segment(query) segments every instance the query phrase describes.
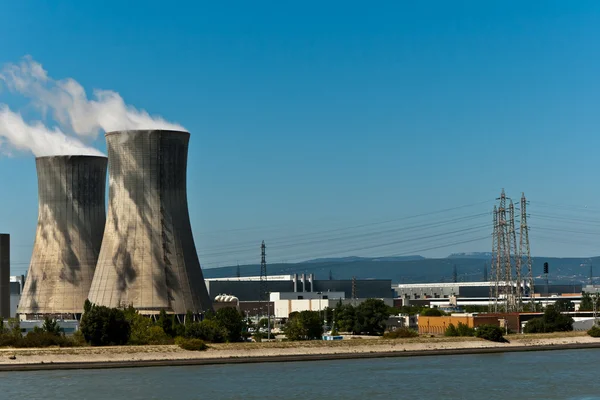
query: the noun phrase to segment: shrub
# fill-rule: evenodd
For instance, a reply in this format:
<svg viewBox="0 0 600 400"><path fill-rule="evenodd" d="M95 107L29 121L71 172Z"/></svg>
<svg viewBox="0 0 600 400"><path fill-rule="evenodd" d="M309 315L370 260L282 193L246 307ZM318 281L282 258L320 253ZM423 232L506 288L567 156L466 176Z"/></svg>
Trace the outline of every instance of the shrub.
<svg viewBox="0 0 600 400"><path fill-rule="evenodd" d="M15 344L15 347L21 347L25 348L34 347L48 347L52 346L67 347L71 347L74 345L73 340L63 335L58 335L44 331L43 329L35 329L30 332Z"/></svg>
<svg viewBox="0 0 600 400"><path fill-rule="evenodd" d="M499 326L491 325L480 325L475 332L477 337L496 342L508 342L503 336L503 330Z"/></svg>
<svg viewBox="0 0 600 400"><path fill-rule="evenodd" d="M74 332L72 336L73 344L75 346L83 346L87 345L87 343L84 336L81 331L82 330L78 330Z"/></svg>
<svg viewBox="0 0 600 400"><path fill-rule="evenodd" d="M383 337L387 339L408 338L419 337L418 332L412 329L404 327L400 327L393 331L388 332L384 333Z"/></svg>
<svg viewBox="0 0 600 400"><path fill-rule="evenodd" d="M475 336L475 329L470 327L466 324L459 322L457 328L458 336Z"/></svg>
<svg viewBox="0 0 600 400"><path fill-rule="evenodd" d="M446 329L444 333L445 336L454 337L459 336L459 334L457 328L453 325L455 324L450 323Z"/></svg>
<svg viewBox="0 0 600 400"><path fill-rule="evenodd" d="M175 339L175 343L181 348L185 350L194 351L199 351L206 350L208 347L204 341L199 339L178 337Z"/></svg>
<svg viewBox="0 0 600 400"><path fill-rule="evenodd" d="M49 333L49 334L60 335L62 331L63 332L62 328L59 326L57 321L49 318L50 317L46 317L43 324L42 329L43 331Z"/></svg>
<svg viewBox="0 0 600 400"><path fill-rule="evenodd" d="M588 335L592 336L593 337L600 337L600 326L596 325L594 325L591 329L587 331Z"/></svg>
<svg viewBox="0 0 600 400"><path fill-rule="evenodd" d="M223 327L214 319L206 319L200 322L192 322L186 332L186 337L191 338L204 340L213 343L221 343L226 341L228 334L227 330Z"/></svg>

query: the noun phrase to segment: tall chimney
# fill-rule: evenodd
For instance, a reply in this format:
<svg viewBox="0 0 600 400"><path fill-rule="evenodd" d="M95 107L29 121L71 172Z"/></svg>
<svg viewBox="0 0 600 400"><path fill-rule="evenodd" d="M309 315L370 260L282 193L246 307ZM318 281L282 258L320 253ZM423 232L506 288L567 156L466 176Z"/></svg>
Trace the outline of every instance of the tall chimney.
<svg viewBox="0 0 600 400"><path fill-rule="evenodd" d="M11 318L10 311L10 234L0 234L0 317L5 318Z"/></svg>
<svg viewBox="0 0 600 400"><path fill-rule="evenodd" d="M36 315L81 314L92 281L105 224L105 191L107 158L94 156L51 156L36 158L36 164L38 175L38 222L32 257L17 312L20 316L29 317Z"/></svg>
<svg viewBox="0 0 600 400"><path fill-rule="evenodd" d="M163 310L169 313L184 314L188 311L198 314L213 308L208 294L197 254L190 223L187 199L186 175L189 133L181 131L153 130L129 130L106 133L109 163L109 196L108 217L96 270L89 295L90 301L97 304L112 307L133 305L141 314L155 314Z"/></svg>

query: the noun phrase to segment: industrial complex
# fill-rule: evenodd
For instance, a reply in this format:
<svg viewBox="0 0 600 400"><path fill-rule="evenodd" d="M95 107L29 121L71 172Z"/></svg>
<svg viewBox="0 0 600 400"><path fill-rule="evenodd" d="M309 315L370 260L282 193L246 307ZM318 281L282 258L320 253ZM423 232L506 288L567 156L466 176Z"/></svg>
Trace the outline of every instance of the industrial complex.
<svg viewBox="0 0 600 400"><path fill-rule="evenodd" d="M106 133L108 157L88 156L57 156L37 158L38 192L38 223L30 265L26 276L10 276L10 235L0 234L0 318L19 317L25 329L34 329L46 317L56 318L65 330L71 332L77 329L86 298L95 304L111 307L134 307L142 314L153 316L163 312L182 317L189 312L201 318L206 312L224 307L235 307L249 317L272 317L281 322L297 311L321 311L342 304L358 305L369 299L380 299L389 307L413 306L435 308L448 312L443 316L397 315L390 318L390 329L404 326L429 334L441 334L451 324L461 323L471 327L494 323L520 333L525 322L538 315L536 304L547 305L564 298L572 305L576 329L590 327L597 314L578 310L584 293L599 293L598 286L564 285L534 285L526 213L527 202L523 194L520 204L521 215L518 240L515 225L515 208L503 190L493 214L493 242L490 280L478 282L398 284L389 279L363 279L319 280L311 273L268 276L266 264L266 244L261 244L261 276L204 279L190 225L186 187L189 132L158 130L131 130ZM464 309L470 306L487 306L489 313L467 313ZM105 208L107 164L108 168L108 209ZM524 312L528 304L533 312Z"/></svg>

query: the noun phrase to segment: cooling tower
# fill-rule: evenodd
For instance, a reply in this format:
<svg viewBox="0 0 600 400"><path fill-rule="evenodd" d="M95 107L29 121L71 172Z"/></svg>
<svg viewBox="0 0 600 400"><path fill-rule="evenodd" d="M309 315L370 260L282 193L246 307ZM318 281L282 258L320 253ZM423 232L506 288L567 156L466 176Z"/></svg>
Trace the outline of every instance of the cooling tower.
<svg viewBox="0 0 600 400"><path fill-rule="evenodd" d="M154 130L133 130L129 131L110 132L106 134L109 163L109 194L108 215L101 249L89 296L91 303L113 307L133 305L141 314L154 314L164 310L169 313L184 314L188 311L199 314L212 308L196 251L189 218L186 185L186 175L189 132Z"/></svg>
<svg viewBox="0 0 600 400"><path fill-rule="evenodd" d="M22 316L29 317L36 314L79 314L83 312L83 306L89 292L99 252L106 219L105 209L106 157L88 156L53 156L36 158L38 178L38 198L39 204L37 229L31 261L17 313Z"/></svg>

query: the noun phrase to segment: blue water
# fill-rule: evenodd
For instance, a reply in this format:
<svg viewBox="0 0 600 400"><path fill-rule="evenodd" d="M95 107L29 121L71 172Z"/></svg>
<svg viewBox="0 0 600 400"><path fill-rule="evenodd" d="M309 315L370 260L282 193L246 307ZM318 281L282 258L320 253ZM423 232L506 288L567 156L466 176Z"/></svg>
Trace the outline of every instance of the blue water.
<svg viewBox="0 0 600 400"><path fill-rule="evenodd" d="M338 399L350 400L387 399L579 399L600 399L600 349L495 354L375 359L209 366L137 368L125 369L65 371L0 372L0 399L129 399L283 399L287 400Z"/></svg>

